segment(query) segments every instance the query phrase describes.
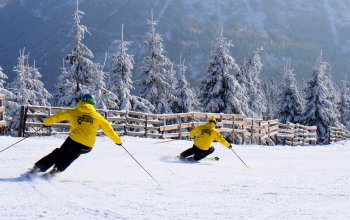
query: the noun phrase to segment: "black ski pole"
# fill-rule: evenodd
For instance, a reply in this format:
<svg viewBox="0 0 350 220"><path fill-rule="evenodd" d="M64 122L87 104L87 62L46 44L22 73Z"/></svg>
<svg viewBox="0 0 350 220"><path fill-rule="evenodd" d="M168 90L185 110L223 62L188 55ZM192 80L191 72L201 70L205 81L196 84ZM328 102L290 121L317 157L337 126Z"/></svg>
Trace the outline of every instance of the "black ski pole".
<svg viewBox="0 0 350 220"><path fill-rule="evenodd" d="M231 148L230 148L233 152L241 161L245 166L249 169L248 165L243 161L235 151Z"/></svg>
<svg viewBox="0 0 350 220"><path fill-rule="evenodd" d="M11 145L1 150L0 153L14 146L24 140L35 134L41 130L43 129L43 127L33 133L29 135L26 137L25 137Z"/></svg>
<svg viewBox="0 0 350 220"><path fill-rule="evenodd" d="M160 185L150 173L142 166L130 152L122 145L120 145L133 159L136 163L138 163L139 166L153 179L158 185L158 186Z"/></svg>

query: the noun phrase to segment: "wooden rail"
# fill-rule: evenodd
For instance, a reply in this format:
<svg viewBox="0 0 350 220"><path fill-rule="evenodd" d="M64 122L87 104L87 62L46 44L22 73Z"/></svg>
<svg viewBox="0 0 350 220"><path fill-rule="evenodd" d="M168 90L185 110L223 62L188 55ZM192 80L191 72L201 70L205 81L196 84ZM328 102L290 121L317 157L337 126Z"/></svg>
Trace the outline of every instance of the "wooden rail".
<svg viewBox="0 0 350 220"><path fill-rule="evenodd" d="M329 143L332 143L343 140L350 139L350 131L346 130L347 129L341 128L331 127L330 137L329 139Z"/></svg>
<svg viewBox="0 0 350 220"><path fill-rule="evenodd" d="M5 121L5 109L4 105L5 97L4 95L0 95L0 135L4 135L5 133L6 122Z"/></svg>
<svg viewBox="0 0 350 220"><path fill-rule="evenodd" d="M286 145L302 145L315 144L317 139L316 126L305 126L297 124L282 124L275 120L264 121L263 119L258 119L248 118L243 115L195 112L174 114L151 114L139 112L129 111L103 110L99 109L97 111L109 121L116 132L120 135L157 138L168 138L185 139L189 137L189 133L191 129L199 125L207 123L210 117L214 115L217 120L217 129L226 137L235 143L276 145L281 138ZM19 135L32 134L42 127L43 120L48 117L68 108L63 108L43 106L22 106L21 113L21 119ZM69 123L61 122L55 124L50 128L37 133L39 135L48 135L60 133L69 133Z"/></svg>

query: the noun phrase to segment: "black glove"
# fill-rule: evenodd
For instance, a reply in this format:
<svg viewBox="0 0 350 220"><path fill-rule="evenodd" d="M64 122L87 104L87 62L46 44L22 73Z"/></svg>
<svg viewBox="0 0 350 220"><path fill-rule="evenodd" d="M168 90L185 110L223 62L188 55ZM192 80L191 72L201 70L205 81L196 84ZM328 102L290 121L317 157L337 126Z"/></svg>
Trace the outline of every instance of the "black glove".
<svg viewBox="0 0 350 220"><path fill-rule="evenodd" d="M231 144L227 147L230 149L232 149L232 145Z"/></svg>
<svg viewBox="0 0 350 220"><path fill-rule="evenodd" d="M121 146L122 146L122 143L118 143L120 144L116 143L116 145Z"/></svg>
<svg viewBox="0 0 350 220"><path fill-rule="evenodd" d="M50 128L52 126L43 125L44 128Z"/></svg>

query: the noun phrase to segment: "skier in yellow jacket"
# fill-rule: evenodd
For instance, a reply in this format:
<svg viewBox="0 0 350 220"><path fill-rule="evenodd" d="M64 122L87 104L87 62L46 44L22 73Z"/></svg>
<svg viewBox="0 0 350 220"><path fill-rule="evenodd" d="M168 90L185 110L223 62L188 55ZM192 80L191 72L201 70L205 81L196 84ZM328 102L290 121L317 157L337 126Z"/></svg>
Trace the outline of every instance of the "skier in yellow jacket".
<svg viewBox="0 0 350 220"><path fill-rule="evenodd" d="M207 124L198 126L190 131L190 138L195 138L194 142L193 147L188 149L184 151L180 154L180 159L186 159L190 161L198 161L204 158L210 154L214 152L215 148L211 146L213 141L217 141L219 142L230 149L232 148L232 145L225 140L222 136L219 131L215 129L216 121L215 117L213 116L212 116Z"/></svg>
<svg viewBox="0 0 350 220"><path fill-rule="evenodd" d="M94 106L96 103L95 97L90 94L85 94L77 104L76 108L61 112L46 119L43 123L44 127L48 127L57 122L64 121L68 121L70 124L70 132L69 136L59 149L57 148L34 164L31 173L44 172L54 165L54 167L49 173L52 175L63 171L76 159L82 154L90 152L94 145L96 138L97 130L101 127L103 131L112 141L118 145L122 145L122 141L118 135L113 129L109 122L104 118L95 110Z"/></svg>

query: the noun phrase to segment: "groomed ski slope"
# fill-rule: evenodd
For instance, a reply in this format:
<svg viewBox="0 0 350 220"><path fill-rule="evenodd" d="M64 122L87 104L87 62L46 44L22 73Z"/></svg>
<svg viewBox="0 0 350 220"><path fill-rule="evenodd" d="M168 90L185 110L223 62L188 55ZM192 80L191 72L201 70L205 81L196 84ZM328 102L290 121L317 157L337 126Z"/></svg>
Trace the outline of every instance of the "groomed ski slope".
<svg viewBox="0 0 350 220"><path fill-rule="evenodd" d="M31 137L0 154L0 219L128 219L132 220L139 219L192 219L302 219L350 219L350 140L327 146L294 147L280 146L271 147L248 145L233 148L252 169L247 169L230 150L216 143L214 155L220 156L220 162L206 161L195 164L180 163L173 158L193 143L189 141L176 141L160 144L152 144L162 140L127 137L122 137L124 145L135 157L154 177L160 183L159 187L120 146L114 145L107 137L99 137L92 152L79 158L63 173L49 181L38 179L30 181L18 177L36 161L63 143L65 136L55 137ZM0 136L1 149L19 140L18 138Z"/></svg>

